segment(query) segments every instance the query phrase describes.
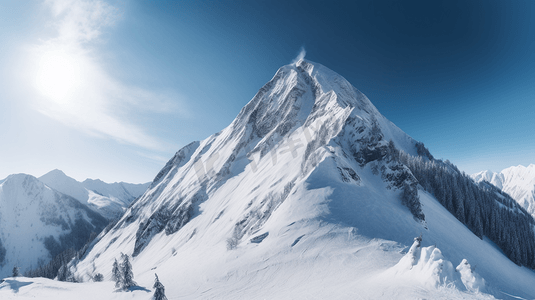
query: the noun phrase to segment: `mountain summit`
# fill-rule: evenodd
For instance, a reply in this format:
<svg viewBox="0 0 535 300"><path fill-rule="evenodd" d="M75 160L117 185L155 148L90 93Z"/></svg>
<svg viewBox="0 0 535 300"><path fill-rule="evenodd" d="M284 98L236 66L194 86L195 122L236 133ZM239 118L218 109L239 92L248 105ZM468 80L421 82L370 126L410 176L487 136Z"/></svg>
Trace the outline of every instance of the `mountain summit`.
<svg viewBox="0 0 535 300"><path fill-rule="evenodd" d="M138 283L152 282L155 268L161 278L173 278L180 285L168 287L165 293L186 298L226 298L230 299L279 298L486 298L481 292L503 296L502 292L527 297L535 297L534 273L525 267L519 268L483 236L497 237L490 228L499 228L505 235L518 229L503 220L514 217L529 237L533 232L533 219L507 196L476 185L451 164L436 160L423 145L410 137L379 113L369 99L341 76L321 65L303 59L279 69L274 76L239 113L229 126L204 140L191 143L178 151L157 175L147 190L109 231L100 235L83 258L71 266L77 277L88 279L92 272L101 272L109 279L113 261L123 253L132 255ZM532 238L522 236L499 243L518 264L533 265L528 252ZM505 217L491 220L491 212L507 206L512 209L500 213ZM477 275L471 266L477 264ZM470 201L464 195L473 195Z"/></svg>

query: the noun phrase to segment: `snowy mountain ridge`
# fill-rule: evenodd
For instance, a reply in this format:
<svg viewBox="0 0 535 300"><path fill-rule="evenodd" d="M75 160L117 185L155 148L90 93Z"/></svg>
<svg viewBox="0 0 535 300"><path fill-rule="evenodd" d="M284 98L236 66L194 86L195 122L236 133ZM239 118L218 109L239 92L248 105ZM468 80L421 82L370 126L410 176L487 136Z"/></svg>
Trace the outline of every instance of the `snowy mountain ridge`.
<svg viewBox="0 0 535 300"><path fill-rule="evenodd" d="M39 180L58 191L74 198L110 220L118 219L125 212L127 207L138 197L144 193L150 183L140 184L134 184L122 182L109 184L97 179L87 179L82 182L79 182L63 173L62 171L56 169L40 177Z"/></svg>
<svg viewBox="0 0 535 300"><path fill-rule="evenodd" d="M330 298L398 299L415 298L454 299L489 299L510 295L535 298L534 275L532 270L515 265L488 239L480 239L444 207L433 194L425 191L407 164L401 163L401 156L414 158L419 164L437 166L453 177L460 173L453 166L435 161L426 149L379 113L367 97L339 75L319 64L300 59L296 64L283 66L240 112L228 127L202 141L194 142L179 150L157 175L148 189L126 212L110 230L101 234L90 246L84 257L70 264L76 277L89 280L97 271L110 281L113 261L123 253L131 255L136 279L140 286L151 286L156 271L162 280L170 279L181 284L167 286L166 293L169 298L197 299ZM413 238L421 235L424 239L416 245ZM512 201L504 197L504 203L514 208ZM477 265L477 274L473 274L470 265ZM460 217L466 212L459 205ZM446 195L456 200L458 195Z"/></svg>
<svg viewBox="0 0 535 300"><path fill-rule="evenodd" d="M531 164L526 167L522 165L514 166L505 169L500 172L484 171L471 175L471 176L476 182L487 181L508 194L533 216L535 217L535 164Z"/></svg>
<svg viewBox="0 0 535 300"><path fill-rule="evenodd" d="M24 174L15 174L7 177L0 185L0 276L8 276L14 266L18 266L22 273L26 271L48 261L62 251L70 247L78 249L84 245L92 232L98 233L107 225L107 221L99 214L94 212L71 197L60 193L50 188L33 176Z"/></svg>

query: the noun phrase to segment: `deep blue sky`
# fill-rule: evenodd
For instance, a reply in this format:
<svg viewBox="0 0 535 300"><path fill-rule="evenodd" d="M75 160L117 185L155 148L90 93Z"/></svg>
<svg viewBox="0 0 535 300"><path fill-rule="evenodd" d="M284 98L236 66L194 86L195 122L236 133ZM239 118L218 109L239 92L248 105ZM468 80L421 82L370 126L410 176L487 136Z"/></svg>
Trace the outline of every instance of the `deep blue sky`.
<svg viewBox="0 0 535 300"><path fill-rule="evenodd" d="M19 128L18 134L1 133L0 138L10 144L0 154L10 162L4 163L2 177L10 173L25 172L40 175L49 169L58 168L80 180L86 177L99 177L108 181L150 181L177 149L194 140L203 139L227 126L261 86L269 80L280 66L290 63L301 47L305 47L308 59L322 64L341 74L366 95L385 116L414 138L425 143L436 157L450 160L468 173L489 169L497 171L512 165L535 163L535 126L532 117L535 107L535 1L524 0L506 1L233 1L113 1L103 8L90 1L81 8L67 1L56 0L51 2L17 1L0 4L0 37L5 55L0 61L5 95L0 101L0 125L4 128ZM72 57L89 60L88 65L98 67L91 78L105 78L115 84L95 96L104 99L94 114L95 122L107 117L117 121L101 127L77 120L88 108L58 114L65 102L52 101L57 109L37 105L43 96L28 94L23 82L31 76L19 70L32 70L32 60L25 57L28 48L41 50L44 44L53 44L56 49L69 45L76 50ZM85 23L68 22L81 19L95 11L99 6L103 13ZM31 122L23 122L14 114L29 115ZM35 134L41 142L21 142L22 138L32 140ZM135 109L125 108L128 103L136 103ZM132 95L117 97L127 89ZM106 133L107 127L116 129L113 134ZM155 106L170 107L158 111Z"/></svg>

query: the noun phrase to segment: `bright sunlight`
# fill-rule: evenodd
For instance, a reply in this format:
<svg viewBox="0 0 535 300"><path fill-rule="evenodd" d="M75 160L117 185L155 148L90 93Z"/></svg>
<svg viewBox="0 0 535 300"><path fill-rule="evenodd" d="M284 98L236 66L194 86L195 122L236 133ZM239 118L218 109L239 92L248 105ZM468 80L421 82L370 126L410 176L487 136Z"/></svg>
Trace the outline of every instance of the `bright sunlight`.
<svg viewBox="0 0 535 300"><path fill-rule="evenodd" d="M76 92L82 85L82 75L81 59L72 54L59 50L44 52L39 59L36 75L36 87L42 95L59 104L65 105L72 101Z"/></svg>

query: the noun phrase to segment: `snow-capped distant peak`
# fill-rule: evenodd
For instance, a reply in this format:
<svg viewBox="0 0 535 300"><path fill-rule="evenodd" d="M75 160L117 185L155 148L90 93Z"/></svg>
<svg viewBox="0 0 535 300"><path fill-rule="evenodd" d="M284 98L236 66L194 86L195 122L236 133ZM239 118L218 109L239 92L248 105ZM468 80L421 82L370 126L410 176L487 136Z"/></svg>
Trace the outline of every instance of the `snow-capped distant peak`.
<svg viewBox="0 0 535 300"><path fill-rule="evenodd" d="M49 187L33 176L25 174L15 174L7 177L0 185L0 276L8 275L13 266L19 266L23 272L32 267L36 267L39 262L46 262L64 250L71 247L80 248L87 240L92 231L98 232L106 226L107 222L102 216L94 212L71 197L60 193Z"/></svg>
<svg viewBox="0 0 535 300"><path fill-rule="evenodd" d="M33 176L22 173L17 174L13 174L8 176L2 183L3 189L16 189L20 187L26 188L30 191L36 189L44 189L45 187L43 183L38 180Z"/></svg>
<svg viewBox="0 0 535 300"><path fill-rule="evenodd" d="M535 218L535 164L531 164L526 167L522 165L508 167L500 172L483 171L470 176L477 182L485 181L492 184L511 196L514 199Z"/></svg>
<svg viewBox="0 0 535 300"><path fill-rule="evenodd" d="M72 178L68 176L61 170L55 169L38 178L40 181L53 188L76 199L82 203L86 205L88 198L88 192L79 182Z"/></svg>
<svg viewBox="0 0 535 300"><path fill-rule="evenodd" d="M76 199L109 219L114 219L120 217L131 202L141 195L148 187L149 183L141 184L132 184L123 182L110 184L98 179L90 179L80 182L68 176L60 170L56 169L38 178L47 185L59 191Z"/></svg>

